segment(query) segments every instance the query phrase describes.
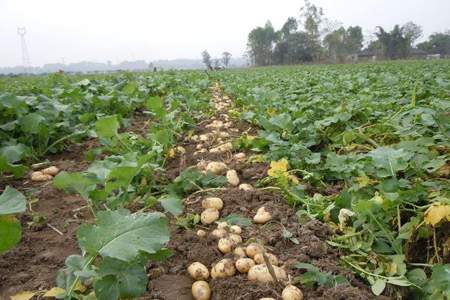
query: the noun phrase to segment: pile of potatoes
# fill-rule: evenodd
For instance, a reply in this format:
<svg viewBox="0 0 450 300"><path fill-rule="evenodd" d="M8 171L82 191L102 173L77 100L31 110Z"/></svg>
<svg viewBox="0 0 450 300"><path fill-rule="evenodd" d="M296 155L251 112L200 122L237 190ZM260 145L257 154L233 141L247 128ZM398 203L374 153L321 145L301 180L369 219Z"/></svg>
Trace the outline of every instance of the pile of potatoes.
<svg viewBox="0 0 450 300"><path fill-rule="evenodd" d="M219 222L216 228L209 234L214 238L218 240L218 248L220 252L228 256L212 266L211 271L204 265L199 262L192 263L188 268L188 272L191 277L196 280L192 286L192 294L195 300L208 300L211 296L211 291L207 281L210 276L213 279L225 279L233 276L237 273L246 274L249 281L264 283L273 283L274 279L265 260L267 259L275 275L278 282L288 282L288 277L286 271L280 266L276 256L271 253L266 252L264 246L258 243L253 242L243 247L241 239L242 228L237 225L230 225L226 222ZM282 300L303 300L303 295L301 290L292 285L288 284L282 292ZM201 238L206 236L205 230L198 230L197 235ZM232 254L232 258L228 258Z"/></svg>
<svg viewBox="0 0 450 300"><path fill-rule="evenodd" d="M59 173L59 169L55 166L51 166L44 169L37 171L32 172L30 176L32 181L39 182L49 181L50 180Z"/></svg>

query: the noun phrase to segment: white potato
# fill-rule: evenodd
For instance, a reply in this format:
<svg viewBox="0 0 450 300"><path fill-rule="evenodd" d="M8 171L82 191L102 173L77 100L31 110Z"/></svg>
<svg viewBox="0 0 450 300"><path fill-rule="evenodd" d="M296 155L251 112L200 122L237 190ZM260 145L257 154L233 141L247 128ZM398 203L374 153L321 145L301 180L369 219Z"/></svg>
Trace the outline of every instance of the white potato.
<svg viewBox="0 0 450 300"><path fill-rule="evenodd" d="M265 262L264 258L263 253L257 253L253 258L256 264L265 264ZM271 264L277 266L278 266L278 260L276 256L270 253L266 253L266 255L270 263Z"/></svg>
<svg viewBox="0 0 450 300"><path fill-rule="evenodd" d="M211 291L209 285L206 281L197 281L192 284L192 290L191 288L193 298L196 300L209 300L211 296Z"/></svg>
<svg viewBox="0 0 450 300"><path fill-rule="evenodd" d="M210 162L206 167L206 171L212 172L213 174L218 175L222 175L226 171L227 167L225 163L221 162Z"/></svg>
<svg viewBox="0 0 450 300"><path fill-rule="evenodd" d="M263 253L264 251L264 247L261 245L257 243L250 243L246 248L246 253L248 257L253 258L254 258L255 255L259 253Z"/></svg>
<svg viewBox="0 0 450 300"><path fill-rule="evenodd" d="M206 232L205 231L200 229L201 230L198 230L196 234L197 234L198 237L202 238L206 236Z"/></svg>
<svg viewBox="0 0 450 300"><path fill-rule="evenodd" d="M251 191L255 189L249 184L244 183L239 185L239 189L245 191Z"/></svg>
<svg viewBox="0 0 450 300"><path fill-rule="evenodd" d="M191 264L190 264L187 270L191 277L196 280L205 280L209 278L209 271L207 267L201 263L199 262L195 262Z"/></svg>
<svg viewBox="0 0 450 300"><path fill-rule="evenodd" d="M248 279L251 281L257 281L262 283L266 283L273 282L273 278L270 273L267 267L267 265L263 264L253 266L249 271L248 274ZM274 272L277 279L283 281L287 279L287 275L284 269L281 268L276 266L272 266Z"/></svg>
<svg viewBox="0 0 450 300"><path fill-rule="evenodd" d="M238 186L240 181L237 172L234 170L228 170L226 174L226 177L229 184L233 186Z"/></svg>
<svg viewBox="0 0 450 300"><path fill-rule="evenodd" d="M255 262L250 258L241 258L237 260L235 264L237 270L241 273L247 273L255 264Z"/></svg>
<svg viewBox="0 0 450 300"><path fill-rule="evenodd" d="M55 166L51 166L42 170L41 171L43 174L48 175L54 176L58 174L59 173L59 169Z"/></svg>
<svg viewBox="0 0 450 300"><path fill-rule="evenodd" d="M303 295L302 291L298 288L292 285L289 285L285 287L282 292L282 299L285 300L303 300Z"/></svg>
<svg viewBox="0 0 450 300"><path fill-rule="evenodd" d="M240 247L238 247L234 249L233 254L237 257L241 258L245 258L246 256L246 254L244 248Z"/></svg>
<svg viewBox="0 0 450 300"><path fill-rule="evenodd" d="M220 238L218 242L218 249L224 254L230 253L232 250L232 249L236 243L232 240L229 238Z"/></svg>
<svg viewBox="0 0 450 300"><path fill-rule="evenodd" d="M233 276L235 274L236 270L232 260L230 259L223 259L220 261L212 267L211 272L211 277L214 279L221 278L225 278Z"/></svg>
<svg viewBox="0 0 450 300"><path fill-rule="evenodd" d="M211 233L211 234L213 237L218 239L226 237L228 234L226 230L222 228L220 228L213 230Z"/></svg>
<svg viewBox="0 0 450 300"><path fill-rule="evenodd" d="M41 182L48 181L52 179L52 176L47 174L43 174L41 171L36 171L31 174L31 180L37 182Z"/></svg>
<svg viewBox="0 0 450 300"><path fill-rule="evenodd" d="M232 225L230 228L230 232L236 234L241 234L242 232L242 230L240 226L236 225Z"/></svg>
<svg viewBox="0 0 450 300"><path fill-rule="evenodd" d="M219 220L219 215L220 215L218 210L214 208L206 208L201 214L201 220L202 224L206 225L211 224L217 220L218 218Z"/></svg>
<svg viewBox="0 0 450 300"><path fill-rule="evenodd" d="M266 207L262 207L258 209L256 214L253 219L255 223L259 224L263 224L271 220L272 219L272 215L264 208Z"/></svg>
<svg viewBox="0 0 450 300"><path fill-rule="evenodd" d="M210 208L214 208L218 210L221 210L223 207L223 200L217 197L208 197L202 201L202 208L206 209Z"/></svg>

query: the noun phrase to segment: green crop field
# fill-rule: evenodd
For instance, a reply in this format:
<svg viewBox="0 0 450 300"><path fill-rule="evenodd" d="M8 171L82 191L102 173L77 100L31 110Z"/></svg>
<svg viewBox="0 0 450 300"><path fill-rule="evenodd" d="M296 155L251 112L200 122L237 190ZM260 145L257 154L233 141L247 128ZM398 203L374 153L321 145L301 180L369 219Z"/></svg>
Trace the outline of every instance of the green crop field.
<svg viewBox="0 0 450 300"><path fill-rule="evenodd" d="M179 71L85 75L52 74L45 77L0 77L0 283L0 296L56 297L67 299L125 299L143 296L147 299L170 299L171 288L180 296L186 287L189 300L193 279L209 281L211 299L281 299L284 285L296 286L305 299L449 299L450 290L450 60L340 65L319 65L240 69L211 72L197 71ZM264 270L242 271L235 261L239 261L238 249ZM263 261L249 254L249 247L255 243L262 245ZM208 274L188 271L193 262L200 262ZM54 259L39 259L40 249L46 249ZM209 197L221 198L219 207L213 205ZM21 279L24 268L29 273L26 280Z"/></svg>

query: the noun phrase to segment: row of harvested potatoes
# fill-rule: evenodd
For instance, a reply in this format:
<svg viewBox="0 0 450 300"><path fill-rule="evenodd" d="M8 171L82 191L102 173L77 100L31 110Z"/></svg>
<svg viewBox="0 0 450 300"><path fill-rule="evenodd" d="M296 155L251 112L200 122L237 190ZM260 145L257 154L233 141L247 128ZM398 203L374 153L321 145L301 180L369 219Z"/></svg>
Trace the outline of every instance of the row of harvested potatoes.
<svg viewBox="0 0 450 300"><path fill-rule="evenodd" d="M242 228L236 225L230 225L226 222L219 222L216 228L209 234L214 238L218 240L218 250L225 255L232 254L233 258L225 258L214 264L210 271L205 265L200 262L195 262L189 265L187 270L189 274L195 281L192 286L192 294L195 300L210 300L212 292L207 281L210 277L213 279L225 279L234 276L238 272L241 274L247 274L248 281L264 283L271 283L277 281L281 283L288 283L281 293L283 300L303 300L303 295L301 290L289 283L287 273L279 264L277 257L273 254L266 251L263 245L254 242L249 244L245 247L241 246L242 242L241 234ZM203 230L198 230L196 235L200 238L206 237L207 233ZM273 298L261 298L268 300Z"/></svg>

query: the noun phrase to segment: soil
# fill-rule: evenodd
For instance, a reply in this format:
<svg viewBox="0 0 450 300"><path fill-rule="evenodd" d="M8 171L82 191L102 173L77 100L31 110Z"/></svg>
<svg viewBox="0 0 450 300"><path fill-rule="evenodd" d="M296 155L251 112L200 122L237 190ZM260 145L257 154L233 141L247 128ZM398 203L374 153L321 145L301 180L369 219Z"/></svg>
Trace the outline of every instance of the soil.
<svg viewBox="0 0 450 300"><path fill-rule="evenodd" d="M341 264L338 251L327 245L326 240L332 233L328 226L314 220L300 224L296 215L296 210L289 206L281 194L269 189L255 189L251 191L243 191L236 187L227 186L223 189L194 195L186 199L184 213L202 213L201 200L208 196L218 196L225 202L220 217L225 217L231 214L238 215L251 221L257 209L263 206L272 214L273 220L263 225L252 224L243 228L242 237L244 245L251 242L258 242L265 246L266 251L274 254L292 279L304 271L295 268L295 263L304 262L312 264L324 272L345 276L350 283L336 288L296 285L303 291L304 299L319 299L323 300L340 299L389 299L384 297L374 297L367 286L354 276L350 270ZM22 240L17 248L0 257L0 300L20 291L46 289L55 285L56 270L62 267L67 256L79 252L76 241L75 233L81 223L90 221L91 217L88 210L82 208L85 204L81 197L64 193L54 189L50 183L38 184L26 180L7 182L18 189L32 195L39 200L21 218L24 230ZM172 218L171 223L171 239L167 246L172 252L172 257L162 262L152 262L147 266L149 278L148 291L141 299L156 300L192 300L191 287L193 281L187 273L187 268L193 261L201 262L209 268L223 258L234 258L229 254L224 256L217 248L217 240L208 235L202 239L197 236L196 231L201 228L209 233L216 225L205 226L200 224L189 230L178 227ZM195 166L201 160L225 162L229 167L236 170L241 182L255 186L258 180L266 176L269 166L263 163L249 163L234 159L231 152L221 153L198 153L196 147L197 143L189 139L185 139L178 144L186 149L186 154L179 154L168 162L166 169L166 177L172 181L187 167ZM256 300L265 297L281 299L282 286L274 284L263 284L248 281L246 274L239 274L227 279L209 279L213 300L228 299ZM62 155L56 155L49 158L60 169L68 171L80 171L86 169L88 164L84 159L85 150L95 146L95 142L89 141L71 149ZM230 140L238 137L244 132L255 135L257 130L244 122L236 122L234 130L230 128L226 130L230 135ZM147 130L147 118L141 115L130 123L130 131L140 134ZM205 120L195 128L195 135L210 133L213 129L205 127L212 120ZM46 221L39 224L28 224L36 214L45 217ZM213 99L220 100L220 91L216 88L213 92ZM204 145L205 149L219 145L216 140ZM212 118L224 121L223 116L219 113ZM293 234L290 239L286 238L286 233ZM63 234L49 227L49 224ZM0 189L6 185L0 183Z"/></svg>
<svg viewBox="0 0 450 300"><path fill-rule="evenodd" d="M289 206L281 194L267 189L255 189L251 191L244 191L228 185L225 189L196 194L186 199L184 213L194 213L199 215L202 211L201 202L205 197L214 196L222 199L224 206L220 212L221 216L238 215L251 221L258 208L264 206L273 216L272 221L263 225L252 224L242 229L243 246L251 242L258 242L264 245L267 251L275 255L288 272L291 280L304 271L295 268L295 263L302 262L313 264L323 272L345 276L350 284L335 288L323 287L307 287L297 283L304 295L304 299L319 299L323 300L340 299L389 299L384 297L376 297L371 293L370 288L354 276L350 270L341 264L338 251L330 247L326 242L332 233L328 226L315 220L311 220L305 224L299 224L295 209ZM194 281L187 273L187 267L193 262L201 262L210 269L215 263L224 258L233 258L232 254L223 255L217 248L217 240L210 236L209 232L216 228L215 224L206 226L201 224L189 230L177 227L173 221L170 241L168 246L173 252L172 256L164 262L152 263L147 267L150 279L148 293L143 299L177 300L175 299L192 300L189 288ZM168 163L167 171L169 179L174 179L183 169L195 165L202 160L211 161L223 161L232 169L236 170L241 182L254 185L260 179L266 176L269 165L262 163L249 163L234 160L232 153L212 154L208 152L196 153L196 143L186 139L181 145L187 150L185 154L179 155ZM228 299L237 299L254 300L265 297L281 299L282 287L275 284L263 284L248 281L246 274L239 274L226 279L209 279L213 300ZM240 136L244 131L255 133L255 129L244 123L239 123L237 131L226 130L232 138ZM201 123L195 130L194 134L199 135L212 131ZM199 228L207 231L207 236L201 239L195 234ZM284 238L287 231L292 234L292 239ZM209 148L217 145L213 142L205 144ZM225 122L218 113L214 118Z"/></svg>

